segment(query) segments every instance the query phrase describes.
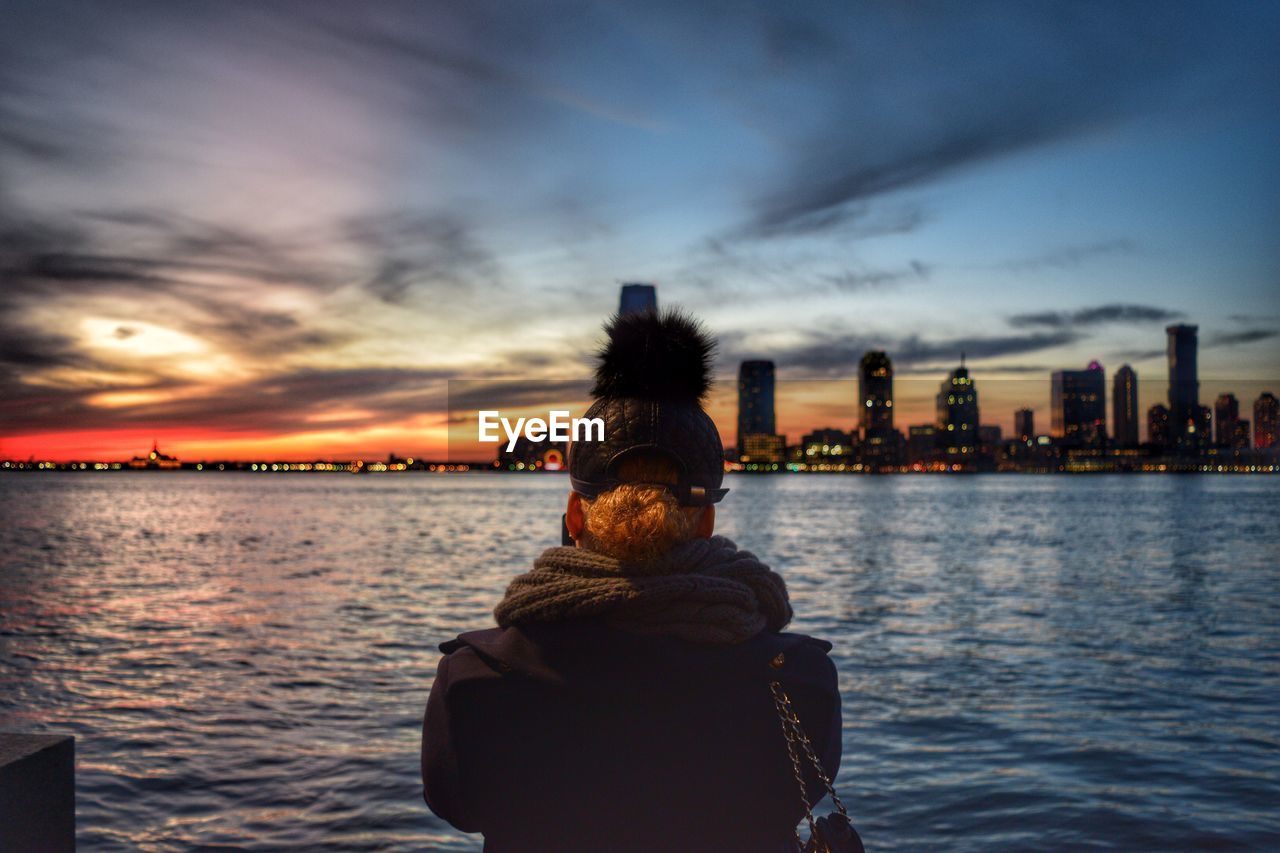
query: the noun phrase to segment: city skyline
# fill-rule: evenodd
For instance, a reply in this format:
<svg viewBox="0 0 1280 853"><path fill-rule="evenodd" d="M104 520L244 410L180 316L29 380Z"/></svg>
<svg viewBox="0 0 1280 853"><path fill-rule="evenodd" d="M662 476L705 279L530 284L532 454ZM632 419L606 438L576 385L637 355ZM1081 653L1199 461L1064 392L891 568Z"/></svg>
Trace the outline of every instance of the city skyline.
<svg viewBox="0 0 1280 853"><path fill-rule="evenodd" d="M863 352L890 352L898 378L935 386L963 353L1004 429L1024 402L1048 423L1043 397L1016 399L1020 378L1125 361L1147 378L1163 368L1162 327L1197 323L1203 400L1277 380L1280 369L1280 229L1277 91L1280 8L1247 4L860 4L691 6L684 4L549 5L307 2L95 5L54 0L15 0L0 36L0 348L0 457L131 457L158 439L185 459L435 454L448 444L448 380L586 378L602 319L619 306L618 284L647 281L718 333L719 423L732 430L731 380L741 360L775 361L781 432L796 435L844 417L855 391L825 393L799 380L855 379ZM926 421L905 401L899 426Z"/></svg>
<svg viewBox="0 0 1280 853"><path fill-rule="evenodd" d="M898 393L892 360L885 351L868 350L859 361L849 428L837 419L796 434L779 429L776 370L772 360L752 359L741 361L733 393L737 430L722 433L730 461L778 466L794 458L796 451L810 444L836 444L835 453L855 454L863 467L892 469L927 450L949 464L966 464L1015 438L1030 448L1047 445L1064 452L1154 449L1197 457L1209 449L1260 450L1276 447L1280 420L1280 405L1272 392L1263 390L1253 402L1254 420L1240 417L1240 401L1233 392L1219 393L1212 406L1200 403L1197 326L1179 323L1166 327L1167 384L1143 383L1130 364L1121 365L1108 384L1104 366L1095 360L1082 370L1057 370L1049 376L1049 430L1036 429L1036 407L1021 405L1011 413L1012 430L1006 432L1002 418L980 408L977 385L960 354L959 366L949 371L931 397L933 420L895 429L895 412L914 418L922 411L919 398ZM483 463L485 447L469 437L478 400L521 399L525 415L538 416L542 406L586 408L585 382L522 383L508 380L498 383L459 383L458 407L450 407L450 439L446 453L387 454L387 462L372 461L381 470L411 470L416 455L420 468L446 462ZM657 288L650 283L625 283L619 289L618 313L658 310ZM159 452L159 439L153 439L150 456L136 455L124 465L131 468L178 468L180 459ZM250 462L305 463L336 461L339 457L278 457L212 459L240 470ZM526 442L515 452L499 452L498 461L541 458L545 453ZM723 418L724 388L709 398L707 408L716 420ZM1140 416L1142 393L1149 398L1164 387L1164 395ZM103 462L87 455L60 460L41 454L41 463L78 461ZM553 442L546 447L562 462L566 447ZM357 455L346 461L361 467L368 458ZM308 464L292 470L336 470ZM822 381L828 392L847 383ZM916 386L929 381L917 378L897 382ZM803 387L814 383L804 380L783 384ZM1019 399L1034 397L1027 388ZM1023 387L1037 380L1018 380ZM1146 421L1145 434L1137 423Z"/></svg>

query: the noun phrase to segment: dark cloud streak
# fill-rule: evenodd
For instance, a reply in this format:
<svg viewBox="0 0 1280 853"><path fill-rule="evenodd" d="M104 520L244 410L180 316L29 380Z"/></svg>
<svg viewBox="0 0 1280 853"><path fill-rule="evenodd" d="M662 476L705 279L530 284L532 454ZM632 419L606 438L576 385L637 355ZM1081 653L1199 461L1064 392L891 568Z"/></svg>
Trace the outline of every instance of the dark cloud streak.
<svg viewBox="0 0 1280 853"><path fill-rule="evenodd" d="M1060 311L1049 311L1015 315L1008 318L1009 324L1017 328L1038 327L1061 328L1081 328L1113 323L1125 323L1132 324L1170 322L1185 316L1180 312L1144 305L1115 303L1068 312Z"/></svg>

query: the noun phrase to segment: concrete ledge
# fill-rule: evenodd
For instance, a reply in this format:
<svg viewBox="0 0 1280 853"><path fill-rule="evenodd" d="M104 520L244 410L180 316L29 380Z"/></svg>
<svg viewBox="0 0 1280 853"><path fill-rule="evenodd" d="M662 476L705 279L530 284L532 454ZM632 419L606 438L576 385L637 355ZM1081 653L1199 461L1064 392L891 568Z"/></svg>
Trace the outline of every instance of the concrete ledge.
<svg viewBox="0 0 1280 853"><path fill-rule="evenodd" d="M74 757L74 738L70 736L0 733L0 851L7 853L25 853L29 851L73 851L75 847Z"/></svg>

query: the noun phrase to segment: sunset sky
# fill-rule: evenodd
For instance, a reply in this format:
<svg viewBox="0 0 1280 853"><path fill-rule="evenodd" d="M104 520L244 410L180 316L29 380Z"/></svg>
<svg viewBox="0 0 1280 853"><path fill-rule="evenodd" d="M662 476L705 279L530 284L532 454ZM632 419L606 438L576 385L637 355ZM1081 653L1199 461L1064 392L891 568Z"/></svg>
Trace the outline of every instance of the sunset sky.
<svg viewBox="0 0 1280 853"><path fill-rule="evenodd" d="M1203 402L1234 389L1247 409L1260 390L1280 391L1280 3L573 3L79 2L7 0L0 29L0 458L126 458L159 443L182 458L303 458L443 454L449 380L582 378L621 281L656 281L662 305L682 305L704 319L721 340L714 414L732 443L732 381L741 358L772 358L779 366L782 429L854 425L855 365L865 348L886 348L902 380L899 426L931 420L927 396L965 351L989 421L1010 428L1014 408L1030 404L1048 426L1049 371L1100 360L1109 374L1126 361L1139 371L1144 407L1164 395L1164 325L1198 323Z"/></svg>

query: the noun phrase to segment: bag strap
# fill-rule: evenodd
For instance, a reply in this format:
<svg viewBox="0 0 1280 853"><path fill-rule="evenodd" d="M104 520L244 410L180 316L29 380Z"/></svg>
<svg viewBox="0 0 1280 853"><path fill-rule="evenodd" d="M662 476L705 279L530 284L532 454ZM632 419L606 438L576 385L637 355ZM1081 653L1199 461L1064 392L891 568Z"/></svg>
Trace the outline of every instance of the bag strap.
<svg viewBox="0 0 1280 853"><path fill-rule="evenodd" d="M827 849L818 830L807 793L801 761L802 756L806 759L822 782L840 815L847 820L848 816L847 810L837 794L795 712L789 696L777 680L770 682L770 688L782 727L787 749L793 772L799 788L800 798L810 830L810 846L820 842ZM803 850L808 849L801 840L797 829L794 834L798 849Z"/></svg>

